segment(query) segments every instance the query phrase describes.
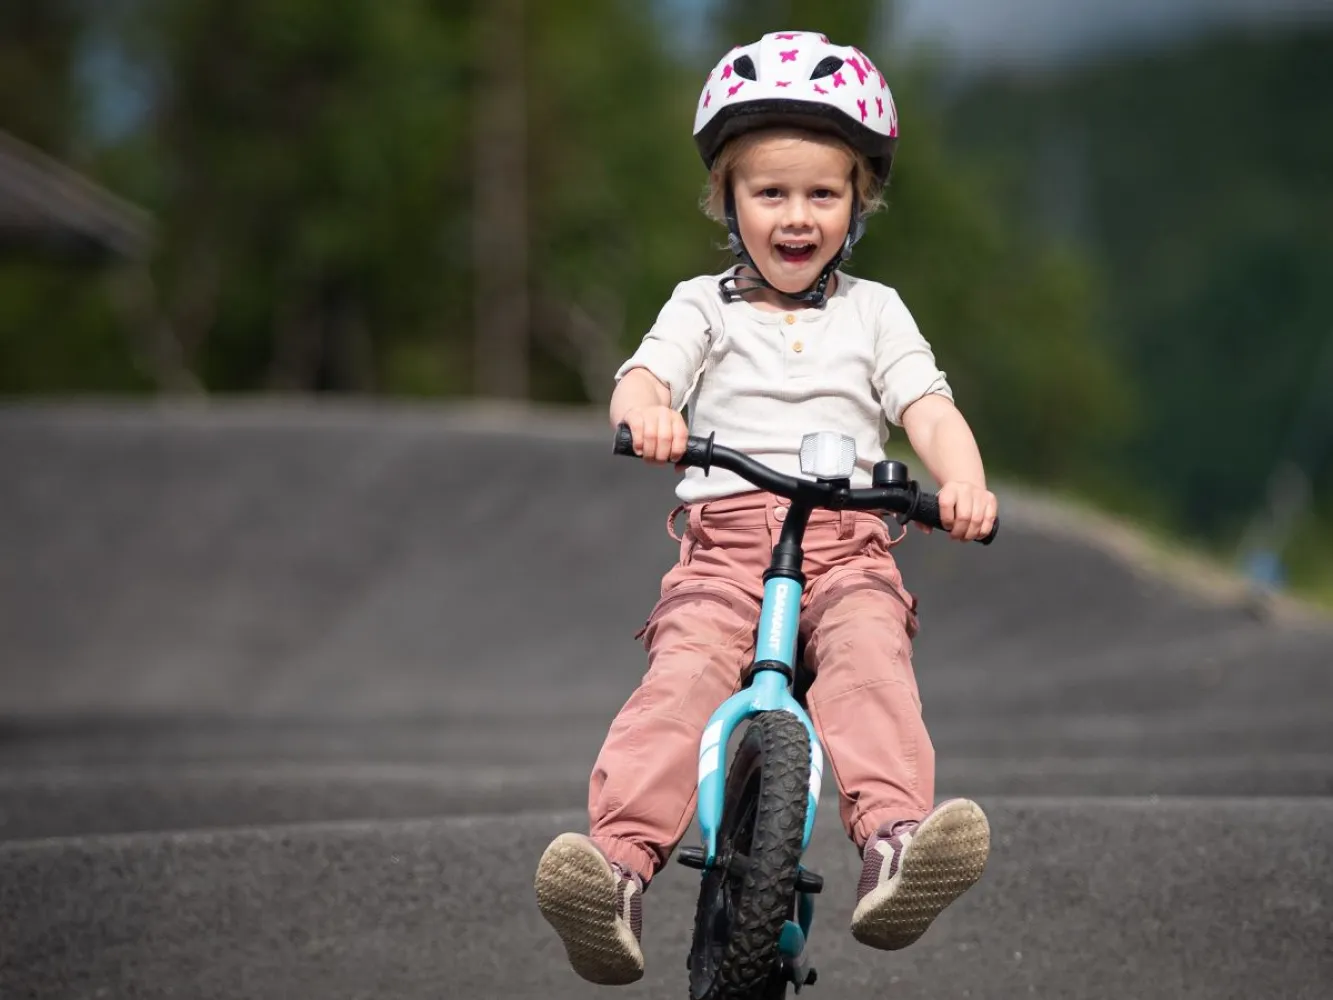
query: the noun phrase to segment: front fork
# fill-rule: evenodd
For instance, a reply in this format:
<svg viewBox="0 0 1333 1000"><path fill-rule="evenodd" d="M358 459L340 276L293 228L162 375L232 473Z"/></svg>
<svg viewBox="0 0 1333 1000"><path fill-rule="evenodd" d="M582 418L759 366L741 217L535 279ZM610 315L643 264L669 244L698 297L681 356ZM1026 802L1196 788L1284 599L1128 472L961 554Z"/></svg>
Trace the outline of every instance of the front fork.
<svg viewBox="0 0 1333 1000"><path fill-rule="evenodd" d="M698 772L698 815L704 847L682 849L679 860L689 866L708 870L716 861L717 832L724 808L724 761L729 740L737 725L763 711L788 711L799 719L807 731L811 755L806 817L802 835L802 854L807 850L814 827L823 774L823 753L811 719L791 693L803 582L783 576L771 576L765 583L764 599L756 639L755 669L749 684L724 702L713 713L701 739ZM814 896L823 887L820 877L800 866L797 879L796 919L785 922L779 943L785 969L797 989L814 981L814 970L807 967L802 955L813 922Z"/></svg>

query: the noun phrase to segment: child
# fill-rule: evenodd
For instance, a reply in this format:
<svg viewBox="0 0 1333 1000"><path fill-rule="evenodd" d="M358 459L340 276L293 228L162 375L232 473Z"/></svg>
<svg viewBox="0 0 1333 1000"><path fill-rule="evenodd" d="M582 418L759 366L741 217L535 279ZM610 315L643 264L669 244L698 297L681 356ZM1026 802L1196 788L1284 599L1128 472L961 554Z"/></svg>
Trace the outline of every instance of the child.
<svg viewBox="0 0 1333 1000"><path fill-rule="evenodd" d="M636 454L655 464L680 459L689 433L708 435L783 472L799 476L799 444L804 433L832 429L855 437L859 462L853 486L869 485L871 468L881 454L889 423L900 426L938 483L942 521L958 541L985 537L997 517L976 444L927 343L897 293L881 284L837 273L887 184L897 137L896 109L883 77L861 52L808 32L783 32L732 50L709 76L699 102L693 134L710 175L707 210L728 227L730 246L742 262L724 274L680 283L637 350L618 372L609 418L632 428ZM722 470L688 469L677 491L688 520L676 564L642 633L650 668L612 724L592 773L589 792L590 836L563 833L544 852L535 878L539 907L561 938L576 973L595 984L629 983L642 977L641 895L687 830L694 813L699 741L711 712L737 689L752 654L765 570L787 503ZM979 878L989 852L989 823L978 805L962 799L933 806L934 750L924 726L910 655L917 603L903 588L886 524L872 513L815 511L806 534L801 634L814 680L807 697L811 716L836 780L843 826L864 857L851 933L873 948L898 949L916 941L942 909Z"/></svg>

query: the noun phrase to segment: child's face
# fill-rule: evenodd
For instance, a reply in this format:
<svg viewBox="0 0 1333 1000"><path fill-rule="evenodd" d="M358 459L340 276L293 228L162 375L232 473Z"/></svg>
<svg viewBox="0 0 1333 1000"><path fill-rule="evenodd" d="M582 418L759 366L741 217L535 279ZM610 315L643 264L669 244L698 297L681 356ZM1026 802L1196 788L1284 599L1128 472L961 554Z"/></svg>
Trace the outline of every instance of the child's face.
<svg viewBox="0 0 1333 1000"><path fill-rule="evenodd" d="M742 158L733 172L733 188L740 233L747 250L769 283L783 292L798 293L813 284L824 267L840 249L848 233L853 200L852 157L839 144L816 137L777 135L759 140Z"/></svg>

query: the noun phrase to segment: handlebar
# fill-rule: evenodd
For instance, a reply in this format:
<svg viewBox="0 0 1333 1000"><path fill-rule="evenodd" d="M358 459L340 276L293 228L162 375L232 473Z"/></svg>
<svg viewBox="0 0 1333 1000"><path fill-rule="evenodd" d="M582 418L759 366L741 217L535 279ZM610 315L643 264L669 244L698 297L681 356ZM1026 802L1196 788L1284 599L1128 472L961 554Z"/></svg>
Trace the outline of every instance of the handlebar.
<svg viewBox="0 0 1333 1000"><path fill-rule="evenodd" d="M900 523L915 521L940 530L947 530L941 522L937 495L923 490L915 480L853 489L844 481L823 481L782 474L735 450L715 444L711 433L708 437L690 436L679 465L702 468L705 474L714 466L733 472L759 488L813 508L891 512ZM621 423L617 429L613 449L614 455L635 456L632 433L627 424ZM989 535L976 541L988 546L996 538L999 528L998 518Z"/></svg>

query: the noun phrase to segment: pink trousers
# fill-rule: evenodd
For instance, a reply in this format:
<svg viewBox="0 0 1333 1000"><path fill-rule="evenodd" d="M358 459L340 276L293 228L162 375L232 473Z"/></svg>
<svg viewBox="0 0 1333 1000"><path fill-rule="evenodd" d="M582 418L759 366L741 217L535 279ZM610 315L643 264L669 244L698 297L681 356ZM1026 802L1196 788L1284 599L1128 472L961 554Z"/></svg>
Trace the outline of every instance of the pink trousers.
<svg viewBox="0 0 1333 1000"><path fill-rule="evenodd" d="M648 672L615 718L592 771L589 793L590 836L608 856L649 880L664 865L692 822L696 805L698 744L711 713L740 687L744 669L752 662L765 571L787 511L787 500L754 492L686 507L690 523L681 540L679 561L663 578L660 598L641 633L648 656ZM803 598L800 630L806 666L815 676L807 696L809 712L826 755L826 773L835 779L843 827L858 848L886 821L922 818L932 806L935 774L934 749L925 728L911 660L911 640L916 632L915 600L906 592L890 549L893 541L882 519L866 513L815 511L803 542L807 583Z"/></svg>

